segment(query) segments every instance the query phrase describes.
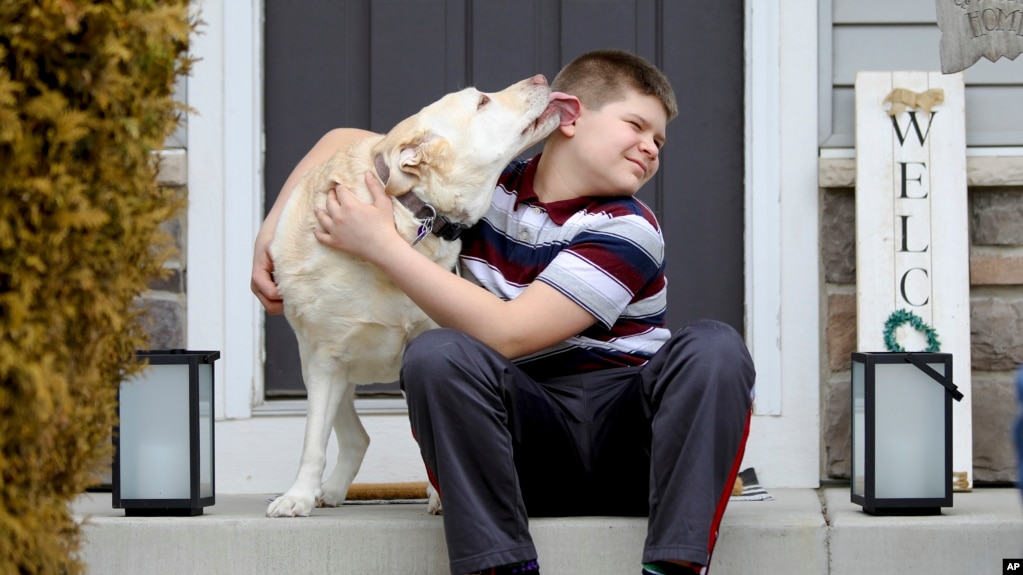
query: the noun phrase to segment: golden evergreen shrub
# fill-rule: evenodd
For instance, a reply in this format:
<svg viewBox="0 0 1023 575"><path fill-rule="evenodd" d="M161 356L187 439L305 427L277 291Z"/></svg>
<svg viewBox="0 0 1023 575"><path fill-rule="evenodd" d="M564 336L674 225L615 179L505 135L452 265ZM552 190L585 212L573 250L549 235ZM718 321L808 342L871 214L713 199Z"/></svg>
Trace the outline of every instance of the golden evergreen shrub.
<svg viewBox="0 0 1023 575"><path fill-rule="evenodd" d="M157 186L154 153L177 126L182 107L172 99L175 78L188 72L187 46L196 22L189 16L187 0L4 0L0 2L0 574L79 573L84 569L76 557L81 535L69 512L69 503L96 480L103 461L110 455L109 435L116 418L117 383L134 368L133 351L146 346L138 299L150 279L161 272L171 244L161 226L185 204L179 193Z"/></svg>

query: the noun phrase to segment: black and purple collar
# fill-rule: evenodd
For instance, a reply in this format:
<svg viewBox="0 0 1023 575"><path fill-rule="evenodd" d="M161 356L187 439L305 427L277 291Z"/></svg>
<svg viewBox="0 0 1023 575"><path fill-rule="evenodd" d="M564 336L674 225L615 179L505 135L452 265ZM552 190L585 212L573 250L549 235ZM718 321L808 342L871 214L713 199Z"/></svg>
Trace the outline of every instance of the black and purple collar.
<svg viewBox="0 0 1023 575"><path fill-rule="evenodd" d="M425 237L429 232L445 240L450 241L458 239L461 233L471 227L463 223L454 222L445 216L437 213L434 207L412 192L408 192L394 198L410 211L416 219L420 221L420 225L417 237L413 244L414 246Z"/></svg>
<svg viewBox="0 0 1023 575"><path fill-rule="evenodd" d="M421 221L416 239L412 242L413 246L419 243L427 234L432 233L445 240L452 241L458 239L461 233L471 227L463 223L455 222L443 215L437 213L436 209L417 195L410 191L394 198L411 212L414 218ZM389 179L389 167L381 155L377 155L374 160L375 167L379 178L386 185Z"/></svg>

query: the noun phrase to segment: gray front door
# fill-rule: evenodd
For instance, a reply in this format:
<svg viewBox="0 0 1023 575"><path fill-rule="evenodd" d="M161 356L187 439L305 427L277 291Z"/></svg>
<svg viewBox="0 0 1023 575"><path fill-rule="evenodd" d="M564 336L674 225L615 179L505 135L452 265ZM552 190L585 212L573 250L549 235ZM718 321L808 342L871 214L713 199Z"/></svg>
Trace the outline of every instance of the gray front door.
<svg viewBox="0 0 1023 575"><path fill-rule="evenodd" d="M657 213L667 241L669 326L675 330L694 318L716 318L743 330L743 204L744 182L743 127L743 0L696 3L658 0L364 0L265 0L265 45L266 207L271 206L291 169L318 138L331 128L344 126L383 131L445 93L472 85L491 92L540 72L552 80L561 66L584 51L599 48L620 48L640 54L656 64L669 76L679 100L680 116L670 124L660 174L639 194ZM267 318L265 375L267 396L304 395L295 340L283 316Z"/></svg>

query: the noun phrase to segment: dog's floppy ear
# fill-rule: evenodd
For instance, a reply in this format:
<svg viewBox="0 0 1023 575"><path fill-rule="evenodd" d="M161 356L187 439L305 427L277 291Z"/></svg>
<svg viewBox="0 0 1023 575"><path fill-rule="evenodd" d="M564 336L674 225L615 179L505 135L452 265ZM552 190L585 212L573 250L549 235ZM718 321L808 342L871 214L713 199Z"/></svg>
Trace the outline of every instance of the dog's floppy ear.
<svg viewBox="0 0 1023 575"><path fill-rule="evenodd" d="M418 165L420 161L420 154L417 147L405 147L394 151L390 154L379 153L375 156L374 163L378 175L385 186L386 193L391 196L399 196L411 190L419 180Z"/></svg>
<svg viewBox="0 0 1023 575"><path fill-rule="evenodd" d="M414 137L378 151L374 157L374 164L378 175L385 184L386 193L391 196L401 195L411 190L422 179L422 171L426 166L437 160L440 151L446 147L443 139L429 136L425 133L419 133Z"/></svg>

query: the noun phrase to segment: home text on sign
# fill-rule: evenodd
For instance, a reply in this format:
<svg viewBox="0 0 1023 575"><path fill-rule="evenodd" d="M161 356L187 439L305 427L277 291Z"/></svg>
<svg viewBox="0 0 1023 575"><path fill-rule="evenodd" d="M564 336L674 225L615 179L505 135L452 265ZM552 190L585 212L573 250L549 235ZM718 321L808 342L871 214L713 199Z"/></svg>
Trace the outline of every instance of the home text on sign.
<svg viewBox="0 0 1023 575"><path fill-rule="evenodd" d="M962 71L974 64L982 56L993 62L1002 57L1014 59L1023 51L1023 0L936 0L937 18L942 35L939 47L941 59L942 72L947 74Z"/></svg>

